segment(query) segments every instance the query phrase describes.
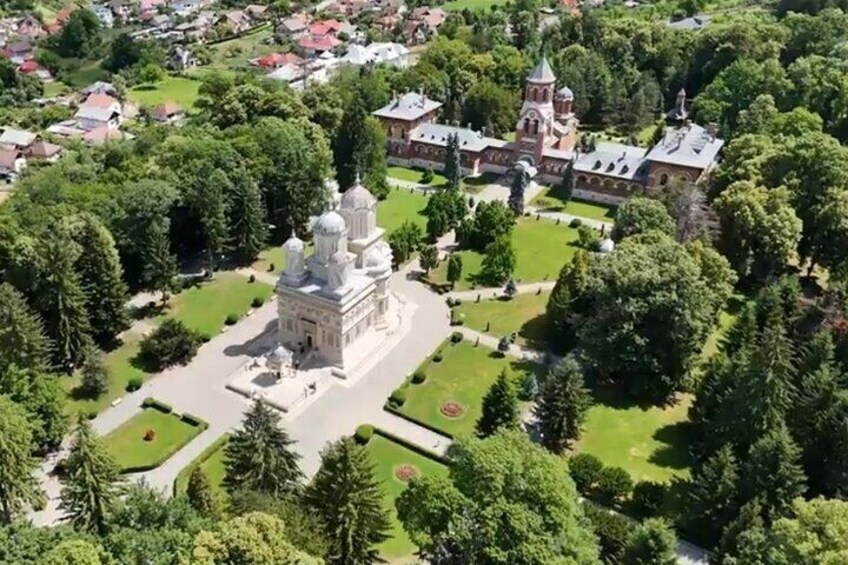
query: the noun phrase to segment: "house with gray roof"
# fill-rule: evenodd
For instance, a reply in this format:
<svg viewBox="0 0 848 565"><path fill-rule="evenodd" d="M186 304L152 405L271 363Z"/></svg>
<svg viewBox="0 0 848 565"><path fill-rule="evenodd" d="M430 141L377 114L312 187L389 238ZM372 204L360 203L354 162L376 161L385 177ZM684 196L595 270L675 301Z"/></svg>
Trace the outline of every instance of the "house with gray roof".
<svg viewBox="0 0 848 565"><path fill-rule="evenodd" d="M25 130L21 130L9 127L3 129L3 133L0 136L0 146L6 149L23 150L29 147L36 141L37 135Z"/></svg>

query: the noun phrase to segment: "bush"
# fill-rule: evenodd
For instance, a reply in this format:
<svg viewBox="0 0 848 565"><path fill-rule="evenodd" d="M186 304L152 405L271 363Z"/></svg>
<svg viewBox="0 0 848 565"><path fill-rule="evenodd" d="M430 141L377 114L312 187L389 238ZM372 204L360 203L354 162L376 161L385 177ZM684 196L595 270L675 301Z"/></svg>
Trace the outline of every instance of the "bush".
<svg viewBox="0 0 848 565"><path fill-rule="evenodd" d="M443 359L442 353L440 351L435 353L432 359L432 361L436 363L440 363Z"/></svg>
<svg viewBox="0 0 848 565"><path fill-rule="evenodd" d="M185 364L195 356L198 348L203 339L201 335L185 326L181 321L169 317L156 330L143 339L140 345L140 356L151 369L158 371L175 364Z"/></svg>
<svg viewBox="0 0 848 565"><path fill-rule="evenodd" d="M634 527L630 520L624 516L590 504L583 504L584 513L591 523L594 531L598 538L601 558L604 563L622 563L624 552L632 536Z"/></svg>
<svg viewBox="0 0 848 565"><path fill-rule="evenodd" d="M449 296L446 300L446 303L449 308L451 308L455 305L454 298Z"/></svg>
<svg viewBox="0 0 848 565"><path fill-rule="evenodd" d="M81 368L82 378L79 386L80 390L86 397L95 399L107 391L109 387L109 377L108 370L99 352L93 352L86 356Z"/></svg>
<svg viewBox="0 0 848 565"><path fill-rule="evenodd" d="M255 275L250 273L248 281L250 283L255 283L256 279Z"/></svg>
<svg viewBox="0 0 848 565"><path fill-rule="evenodd" d="M184 413L179 417L182 421L190 425L204 429L208 428L208 423L204 420L200 418L189 413Z"/></svg>
<svg viewBox="0 0 848 565"><path fill-rule="evenodd" d="M143 383L143 379L139 377L133 377L128 380L125 390L128 392L133 392L140 389Z"/></svg>
<svg viewBox="0 0 848 565"><path fill-rule="evenodd" d="M396 388L391 394L389 400L390 404L394 407L399 408L404 405L407 398L407 390L404 388Z"/></svg>
<svg viewBox="0 0 848 565"><path fill-rule="evenodd" d="M238 321L239 320L239 316L238 315L234 313L229 313L225 319L225 324L229 326L235 325Z"/></svg>
<svg viewBox="0 0 848 565"><path fill-rule="evenodd" d="M421 184L429 184L433 182L434 176L434 172L432 167L427 167L422 174L421 179Z"/></svg>
<svg viewBox="0 0 848 565"><path fill-rule="evenodd" d="M168 414L172 412L173 410L172 406L157 400L151 397L146 397L142 403L142 407L147 408L152 408L164 413Z"/></svg>
<svg viewBox="0 0 848 565"><path fill-rule="evenodd" d="M264 303L264 298L260 297L254 297L251 303L252 308L257 308L261 307Z"/></svg>
<svg viewBox="0 0 848 565"><path fill-rule="evenodd" d="M421 369L417 369L412 376L411 382L414 384L421 384L425 382L427 377L426 372Z"/></svg>
<svg viewBox="0 0 848 565"><path fill-rule="evenodd" d="M84 415L85 419L92 420L96 418L98 414L96 410L88 410Z"/></svg>
<svg viewBox="0 0 848 565"><path fill-rule="evenodd" d="M268 269L269 272L273 272L275 269L275 265L274 263L270 263Z"/></svg>
<svg viewBox="0 0 848 565"><path fill-rule="evenodd" d="M450 341L455 344L460 342L464 339L463 333L458 331L455 331L451 334Z"/></svg>
<svg viewBox="0 0 848 565"><path fill-rule="evenodd" d="M524 401L530 401L535 399L539 392L539 385L536 376L532 372L526 374L523 379L519 393L519 398Z"/></svg>
<svg viewBox="0 0 848 565"><path fill-rule="evenodd" d="M570 227L575 229L579 227L583 224L582 220L579 218L574 218L569 222L569 227Z"/></svg>
<svg viewBox="0 0 848 565"><path fill-rule="evenodd" d="M459 298L455 298L453 304L455 306L461 306L462 304L462 300Z"/></svg>
<svg viewBox="0 0 848 565"><path fill-rule="evenodd" d="M632 479L627 471L619 467L607 467L602 470L598 477L597 491L604 503L611 505L622 500L628 496L633 489L633 483Z"/></svg>
<svg viewBox="0 0 848 565"><path fill-rule="evenodd" d="M579 492L585 495L589 493L598 480L603 467L603 465L598 458L593 455L584 453L580 453L570 458L569 463L569 472Z"/></svg>
<svg viewBox="0 0 848 565"><path fill-rule="evenodd" d="M633 510L639 515L645 517L656 516L662 507L665 497L666 491L666 487L662 484L649 481L639 481L633 489L631 503Z"/></svg>
<svg viewBox="0 0 848 565"><path fill-rule="evenodd" d="M374 427L367 424L362 425L358 426L353 437L358 444L363 445L367 444L370 440L374 432Z"/></svg>

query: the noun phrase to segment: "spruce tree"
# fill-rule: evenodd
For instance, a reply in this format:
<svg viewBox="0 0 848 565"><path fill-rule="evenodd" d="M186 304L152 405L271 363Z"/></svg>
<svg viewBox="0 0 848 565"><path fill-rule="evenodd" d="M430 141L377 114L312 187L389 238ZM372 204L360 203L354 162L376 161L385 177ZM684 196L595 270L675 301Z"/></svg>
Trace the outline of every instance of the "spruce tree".
<svg viewBox="0 0 848 565"><path fill-rule="evenodd" d="M717 540L725 526L737 515L740 506L739 479L739 466L730 445L725 445L705 462L694 469L690 494L689 513L693 531L702 531L707 539Z"/></svg>
<svg viewBox="0 0 848 565"><path fill-rule="evenodd" d="M174 281L178 274L177 260L170 250L169 227L169 219L161 217L151 221L146 234L147 239L144 251L144 279L148 288L155 291L161 292L163 305L167 303L169 294L174 288Z"/></svg>
<svg viewBox="0 0 848 565"><path fill-rule="evenodd" d="M45 371L50 365L50 344L45 334L42 321L29 307L23 295L8 283L0 283L0 374L4 373L10 365L14 365L22 369L31 369L37 371Z"/></svg>
<svg viewBox="0 0 848 565"><path fill-rule="evenodd" d="M637 529L629 541L624 553L623 563L630 565L673 565L677 564L676 545L676 537L671 527L664 520L651 518L644 521Z"/></svg>
<svg viewBox="0 0 848 565"><path fill-rule="evenodd" d="M563 172L563 177L557 188L557 195L562 201L567 202L572 199L575 182L575 178L573 168L573 163L569 162Z"/></svg>
<svg viewBox="0 0 848 565"><path fill-rule="evenodd" d="M186 490L186 496L190 505L202 515L215 518L220 516L220 504L218 498L212 490L208 476L198 464L192 471L189 478Z"/></svg>
<svg viewBox="0 0 848 565"><path fill-rule="evenodd" d="M128 298L128 290L123 278L123 271L113 237L103 224L94 216L88 213L83 213L69 220L69 234L82 249L75 264L86 299L86 308L93 337L100 345L112 344L118 334L127 328L129 323L125 304Z"/></svg>
<svg viewBox="0 0 848 565"><path fill-rule="evenodd" d="M449 255L447 270L447 279L451 286L452 290L457 282L462 278L462 259L460 255L455 253Z"/></svg>
<svg viewBox="0 0 848 565"><path fill-rule="evenodd" d="M235 432L231 437L225 450L225 463L226 473L223 486L231 493L241 489L246 489L281 496L294 493L299 489L302 474L298 465L300 456L291 450L291 446L294 442L280 426L280 416L271 408L260 400L256 400L245 416L242 429Z"/></svg>
<svg viewBox="0 0 848 565"><path fill-rule="evenodd" d="M573 257L571 262L563 266L548 300L546 311L546 316L551 334L550 342L554 344L555 349L565 351L571 348L576 343L576 329L571 320L574 310L574 304L585 287L588 279L588 253L580 249Z"/></svg>
<svg viewBox="0 0 848 565"><path fill-rule="evenodd" d="M34 474L40 463L30 455L35 448L29 416L22 407L5 396L0 395L0 447L0 509L0 524L9 524L16 519L22 517L29 506L38 507L43 501L43 495Z"/></svg>
<svg viewBox="0 0 848 565"><path fill-rule="evenodd" d="M579 438L582 424L585 420L587 410L591 405L591 398L589 392L585 387L581 367L573 358L567 357L553 368L544 382L535 413L538 423L542 444L553 453L561 453L567 448L569 441Z"/></svg>
<svg viewBox="0 0 848 565"><path fill-rule="evenodd" d="M84 417L80 417L70 451L65 463L65 469L60 479L62 486L59 509L63 511L67 520L77 529L101 534L105 532L108 519L118 498L120 474L118 466L106 447L92 429L90 424Z"/></svg>
<svg viewBox="0 0 848 565"><path fill-rule="evenodd" d="M447 180L447 188L450 190L460 190L462 176L461 165L461 154L458 134L453 134L448 136L446 149L444 169L444 175Z"/></svg>
<svg viewBox="0 0 848 565"><path fill-rule="evenodd" d="M439 261L438 256L438 250L435 245L427 245L422 248L419 255L419 262L420 266L424 271L426 275L430 270L438 266Z"/></svg>
<svg viewBox="0 0 848 565"><path fill-rule="evenodd" d="M514 174L510 189L510 192L508 200L508 206L516 216L522 216L524 212L524 200L526 188L529 180L527 176L523 170L516 170Z"/></svg>
<svg viewBox="0 0 848 565"><path fill-rule="evenodd" d="M236 257L243 262L249 262L255 259L264 246L268 235L266 214L261 193L258 187L245 170L237 174L233 184L229 216L230 222L230 237Z"/></svg>
<svg viewBox="0 0 848 565"><path fill-rule="evenodd" d="M476 425L477 435L482 438L488 437L501 429L517 429L520 423L519 400L515 386L510 376L503 369L483 399L481 416Z"/></svg>
<svg viewBox="0 0 848 565"><path fill-rule="evenodd" d="M330 565L368 565L374 562L377 554L376 545L387 539L390 528L389 516L383 505L383 494L379 482L374 475L374 467L365 448L358 445L349 436L329 445L322 453L321 467L305 493L305 500L320 518L323 525L324 535L328 545L327 560Z"/></svg>
<svg viewBox="0 0 848 565"><path fill-rule="evenodd" d="M790 507L792 500L804 493L806 478L800 463L801 452L791 437L785 425L780 423L752 445L742 475L742 492L746 499L760 498L767 516L774 518L784 514Z"/></svg>
<svg viewBox="0 0 848 565"><path fill-rule="evenodd" d="M80 370L82 374L81 382L79 386L82 393L89 398L97 398L108 390L109 382L109 378L108 369L99 350L92 346L86 353Z"/></svg>
<svg viewBox="0 0 848 565"><path fill-rule="evenodd" d="M357 159L362 149L363 137L366 132L366 122L368 115L363 98L354 93L345 109L342 120L333 148L333 158L336 170L336 178L342 191L354 185L357 174L359 173Z"/></svg>
<svg viewBox="0 0 848 565"><path fill-rule="evenodd" d="M217 168L209 176L198 179L200 185L194 190L197 194L195 212L199 217L207 252L208 270L214 271L216 263L215 258L226 250L228 243L228 233L225 194L231 192L231 184L226 174Z"/></svg>
<svg viewBox="0 0 848 565"><path fill-rule="evenodd" d="M47 333L54 345L53 358L56 365L68 370L82 360L84 353L91 343L91 328L86 307L86 296L74 267L80 253L79 245L58 233L57 236L42 240L40 247L43 271L40 278L36 298L37 306L45 322Z"/></svg>

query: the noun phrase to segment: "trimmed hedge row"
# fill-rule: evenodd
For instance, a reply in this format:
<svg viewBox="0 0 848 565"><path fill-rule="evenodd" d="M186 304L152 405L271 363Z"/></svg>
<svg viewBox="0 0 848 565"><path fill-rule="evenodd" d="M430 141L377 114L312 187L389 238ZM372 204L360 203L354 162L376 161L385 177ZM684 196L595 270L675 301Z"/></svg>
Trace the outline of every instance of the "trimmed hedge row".
<svg viewBox="0 0 848 565"><path fill-rule="evenodd" d="M373 428L373 433L381 436L423 456L445 465L449 465L450 461L448 458L398 436L380 428Z"/></svg>
<svg viewBox="0 0 848 565"><path fill-rule="evenodd" d="M384 404L384 410L389 412L412 423L452 440L456 438L453 435L437 428L423 421L415 419L401 412L398 407L393 406L390 400Z"/></svg>
<svg viewBox="0 0 848 565"><path fill-rule="evenodd" d="M188 424L196 427L200 427L202 430L206 430L209 426L208 422L200 418L189 413L184 413L179 417L182 421Z"/></svg>
<svg viewBox="0 0 848 565"><path fill-rule="evenodd" d="M171 414L173 410L172 406L163 402L157 400L151 397L148 397L143 400L141 404L143 408L152 408L166 414Z"/></svg>

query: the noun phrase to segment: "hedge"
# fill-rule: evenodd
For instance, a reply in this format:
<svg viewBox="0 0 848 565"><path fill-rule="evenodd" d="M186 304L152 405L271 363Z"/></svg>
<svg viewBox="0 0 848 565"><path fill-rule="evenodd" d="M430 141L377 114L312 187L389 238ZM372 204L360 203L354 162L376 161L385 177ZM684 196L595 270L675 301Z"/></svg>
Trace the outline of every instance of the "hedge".
<svg viewBox="0 0 848 565"><path fill-rule="evenodd" d="M407 398L407 390L403 386L394 390L391 394L389 398L389 403L396 407L401 407L405 402Z"/></svg>
<svg viewBox="0 0 848 565"><path fill-rule="evenodd" d="M189 413L183 413L180 417L182 421L183 421L193 426L200 427L202 430L206 430L209 426L208 422L200 418Z"/></svg>
<svg viewBox="0 0 848 565"><path fill-rule="evenodd" d="M423 456L434 460L445 465L449 465L450 461L446 456L441 455L389 432L380 428L373 428L373 433L381 436Z"/></svg>
<svg viewBox="0 0 848 565"><path fill-rule="evenodd" d="M217 439L205 449L202 453L179 472L173 483L172 487L174 497L180 494L179 489L180 483L187 485L189 477L194 468L202 464L207 460L229 440L230 434L226 433Z"/></svg>
<svg viewBox="0 0 848 565"><path fill-rule="evenodd" d="M412 384L420 384L424 383L427 377L426 372L422 369L418 368L413 374L411 380Z"/></svg>
<svg viewBox="0 0 848 565"><path fill-rule="evenodd" d="M370 440L375 430L373 425L365 424L358 426L353 437L358 444L363 445L367 444Z"/></svg>
<svg viewBox="0 0 848 565"><path fill-rule="evenodd" d="M166 414L169 414L173 412L172 406L163 402L157 400L151 397L146 397L142 403L142 407L147 408L152 408Z"/></svg>

